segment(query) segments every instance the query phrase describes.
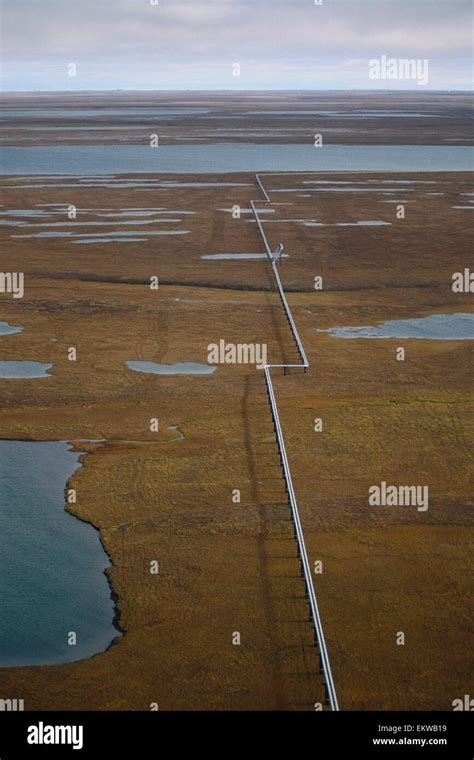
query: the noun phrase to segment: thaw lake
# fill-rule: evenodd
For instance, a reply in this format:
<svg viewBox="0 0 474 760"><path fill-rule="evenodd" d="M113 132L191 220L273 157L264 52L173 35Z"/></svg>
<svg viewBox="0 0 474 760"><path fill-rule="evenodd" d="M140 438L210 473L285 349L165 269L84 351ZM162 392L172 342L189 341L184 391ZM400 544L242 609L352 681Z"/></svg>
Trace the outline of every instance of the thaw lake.
<svg viewBox="0 0 474 760"><path fill-rule="evenodd" d="M18 326L13 326L6 322L0 321L0 336L18 333L22 331L24 327Z"/></svg>
<svg viewBox="0 0 474 760"><path fill-rule="evenodd" d="M216 367L205 364L193 362L180 362L173 364L162 364L146 361L127 361L127 366L132 370L137 372L166 375L189 374L211 374L215 371Z"/></svg>
<svg viewBox="0 0 474 760"><path fill-rule="evenodd" d="M4 175L24 174L28 175L69 174L88 175L108 173L118 174L135 172L146 173L211 173L271 171L454 171L470 170L474 153L470 146L391 145L387 146L351 145L326 145L320 149L312 145L282 144L221 143L200 145L161 145L153 149L148 145L66 145L23 147L3 146L0 173Z"/></svg>
<svg viewBox="0 0 474 760"><path fill-rule="evenodd" d="M437 314L419 318L386 321L375 326L347 327L337 327L326 330L317 330L317 332L325 332L337 337L353 339L358 338L384 338L450 340L474 340L474 314L466 313L456 313L454 314Z"/></svg>
<svg viewBox="0 0 474 760"><path fill-rule="evenodd" d="M34 120L41 118L53 119L76 118L80 121L86 118L96 118L102 116L130 116L138 118L141 116L171 116L205 114L209 113L208 109L192 108L141 107L133 108L96 108L92 109L82 108L71 108L65 109L59 108L37 109L32 108L10 109L0 109L0 119L9 119L13 118L16 120L21 117L25 117Z"/></svg>
<svg viewBox="0 0 474 760"><path fill-rule="evenodd" d="M113 623L115 610L108 582L104 572L110 564L101 544L98 530L66 512L64 490L68 479L79 466L79 453L72 451L68 443L59 441L35 442L2 440L0 444L0 549L3 570L0 575L0 597L2 601L2 613L0 617L0 666L64 663L83 659L105 650L119 633ZM76 646L67 644L69 632L76 632Z"/></svg>
<svg viewBox="0 0 474 760"><path fill-rule="evenodd" d="M201 256L201 259L206 260L249 260L268 259L268 253L218 253L216 254L212 254ZM281 258L288 257L288 254L281 254Z"/></svg>
<svg viewBox="0 0 474 760"><path fill-rule="evenodd" d="M7 379L28 379L50 377L48 370L52 368L52 364L35 361L20 360L18 361L0 361L0 378Z"/></svg>
<svg viewBox="0 0 474 760"><path fill-rule="evenodd" d="M290 115L312 115L334 117L349 119L384 118L390 117L397 118L405 117L414 118L445 118L437 114L430 114L414 112L400 111L375 110L367 111L351 111L351 112L331 110L319 110L282 109L278 110L264 110L246 111L245 115L281 115L285 116Z"/></svg>

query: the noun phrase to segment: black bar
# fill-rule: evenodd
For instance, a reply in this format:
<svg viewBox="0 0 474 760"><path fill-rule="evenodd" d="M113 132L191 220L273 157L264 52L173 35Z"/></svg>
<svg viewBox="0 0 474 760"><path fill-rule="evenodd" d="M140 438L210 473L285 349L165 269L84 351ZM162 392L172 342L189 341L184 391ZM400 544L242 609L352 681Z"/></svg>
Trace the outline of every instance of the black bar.
<svg viewBox="0 0 474 760"><path fill-rule="evenodd" d="M322 708L317 696L313 705L304 706L305 711L297 712L117 712L92 713L76 712L0 712L0 760L16 760L24 757L75 758L94 757L138 760L142 758L175 757L186 748L191 759L199 752L222 758L233 756L247 757L251 748L261 741L266 757L281 750L282 736L290 737L312 757L332 760L342 751L345 758L441 758L448 760L472 760L472 715L468 712L333 712ZM27 738L56 738L55 727L68 727L69 733L64 736L75 741L79 751L74 750L72 744L29 744ZM412 744L413 739L447 743ZM83 747L79 749L81 726Z"/></svg>

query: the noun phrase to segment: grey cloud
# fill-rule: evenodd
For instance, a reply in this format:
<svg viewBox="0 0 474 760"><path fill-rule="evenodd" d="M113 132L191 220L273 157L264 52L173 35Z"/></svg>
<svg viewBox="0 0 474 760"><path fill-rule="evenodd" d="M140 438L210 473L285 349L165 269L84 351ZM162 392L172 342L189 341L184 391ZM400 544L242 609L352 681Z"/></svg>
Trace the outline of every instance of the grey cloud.
<svg viewBox="0 0 474 760"><path fill-rule="evenodd" d="M6 87L10 81L27 76L28 66L40 71L49 71L48 80L54 80L54 67L66 60L77 61L88 74L87 86L94 86L94 77L107 77L118 82L137 76L141 66L144 85L153 81L152 68L157 66L184 87L192 65L210 73L209 86L219 79L218 71L235 61L261 68L266 65L276 80L286 71L287 84L305 77L307 69L316 65L329 73L334 66L342 71L345 60L370 58L384 53L390 56L431 57L441 71L444 62L454 85L466 79L471 53L470 29L472 12L469 0L323 0L323 6L314 6L314 0L160 0L158 6L152 6L149 0L10 0L3 0L3 41Z"/></svg>

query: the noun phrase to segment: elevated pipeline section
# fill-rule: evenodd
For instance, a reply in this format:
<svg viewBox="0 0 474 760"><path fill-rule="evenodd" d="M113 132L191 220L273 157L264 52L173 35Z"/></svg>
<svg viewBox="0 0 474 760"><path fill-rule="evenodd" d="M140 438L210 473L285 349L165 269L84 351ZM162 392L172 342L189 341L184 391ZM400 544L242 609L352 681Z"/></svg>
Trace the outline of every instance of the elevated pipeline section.
<svg viewBox="0 0 474 760"><path fill-rule="evenodd" d="M283 370L285 375L291 368L307 370L309 363L285 294L277 267L276 253L272 253L254 201L250 200L250 204L272 269L278 293L295 343L301 360L299 364L269 364L264 366L264 375L283 473L294 528L302 574L305 584L305 592L308 600L310 618L315 630L315 643L319 651L321 673L323 674L327 702L333 711L339 711L339 706L320 614L309 561L288 458L271 375L272 370ZM256 174L256 182L265 197L265 203L271 203L271 200L258 174Z"/></svg>

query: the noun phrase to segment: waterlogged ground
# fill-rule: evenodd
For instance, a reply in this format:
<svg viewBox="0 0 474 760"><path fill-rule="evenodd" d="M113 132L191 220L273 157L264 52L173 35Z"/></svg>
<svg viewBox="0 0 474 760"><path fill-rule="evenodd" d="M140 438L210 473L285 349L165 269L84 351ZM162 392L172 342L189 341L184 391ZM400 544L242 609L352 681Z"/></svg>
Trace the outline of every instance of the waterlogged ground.
<svg viewBox="0 0 474 760"><path fill-rule="evenodd" d="M392 338L415 339L444 340L474 340L474 313L456 313L454 314L437 314L415 319L390 320L374 326L364 326L336 327L325 330L318 330L322 332L326 332L337 337L348 338Z"/></svg>
<svg viewBox="0 0 474 760"><path fill-rule="evenodd" d="M3 94L0 103L0 141L6 146L56 145L85 146L93 144L108 145L149 145L151 135L158 135L159 145L196 145L210 143L265 143L313 145L315 134L322 134L325 144L376 145L473 145L471 102L469 94L452 92L448 94L405 93L275 92L236 97L235 93L196 94L192 93L102 93L95 95L70 92L66 99L46 93L21 95L21 100L13 94ZM208 165L207 171L216 170Z"/></svg>
<svg viewBox="0 0 474 760"><path fill-rule="evenodd" d="M164 709L312 709L323 693L262 373L247 365L218 367L211 375L159 375L129 370L128 360L170 366L187 360L205 365L209 343L266 343L271 362L293 362L298 359L265 258L203 259L218 253L264 253L256 226L248 212L236 220L228 210L263 198L251 174L210 175L175 178L166 175L102 180L3 178L3 210L45 210L51 216L2 215L9 221L70 223L66 208L73 202L80 222L149 220L149 225L122 225L115 230L159 230L157 209L170 214L170 230L188 229L189 235L151 236L126 246L93 242L73 247L67 237L12 237L50 228L1 226L0 271L25 271L25 298L16 300L1 293L0 320L24 330L0 338L1 361L22 361L33 356L53 365L47 381L1 380L0 430L3 438L80 441L86 456L70 482L79 496L73 512L98 527L113 564L109 571L124 634L112 648L92 659L69 664L1 670L3 692L24 696L26 709L148 709L152 701ZM274 213L261 215L272 251L282 241L288 256L279 269L311 365L308 372L273 378L312 566L319 559L324 570L314 578L342 709L446 709L470 688L468 580L471 560L472 512L468 478L473 437L470 394L473 344L471 340L344 340L325 332L336 326L365 326L471 312L472 294L452 292L452 275L469 266L472 244L466 207L472 187L467 173L380 174L324 173L265 178ZM367 489L381 483L429 485L429 510L370 507ZM92 227L112 238L115 226ZM405 647L396 646L396 633L405 631ZM405 347L405 361L396 360L397 346ZM76 362L67 360L70 346L77 347ZM149 289L151 276L159 277L159 290ZM323 291L313 289L317 276L323 277ZM323 432L315 432L315 418L323 419ZM159 561L159 574L149 572L153 559ZM231 645L236 630L241 634L241 646ZM396 218L399 204L405 205L405 219ZM154 215L141 218L129 212L152 211ZM157 433L150 428L151 419L160 420Z"/></svg>
<svg viewBox="0 0 474 760"><path fill-rule="evenodd" d="M0 550L2 560L0 590L2 601L2 615L0 619L0 667L71 662L87 658L107 649L119 633L113 623L115 611L105 571L110 565L101 545L98 532L90 525L65 512L64 491L67 481L78 467L79 453L73 452L67 443L59 441L44 441L40 442L3 440L0 444Z"/></svg>

